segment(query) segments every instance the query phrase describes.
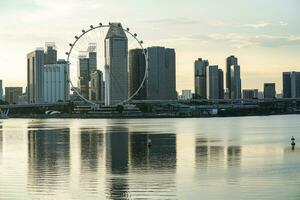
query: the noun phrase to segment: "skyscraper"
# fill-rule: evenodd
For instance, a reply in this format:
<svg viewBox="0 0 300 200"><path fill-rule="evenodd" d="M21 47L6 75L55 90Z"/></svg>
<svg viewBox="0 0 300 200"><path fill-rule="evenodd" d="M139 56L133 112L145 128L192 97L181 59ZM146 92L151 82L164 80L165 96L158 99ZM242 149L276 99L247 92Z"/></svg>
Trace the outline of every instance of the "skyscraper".
<svg viewBox="0 0 300 200"><path fill-rule="evenodd" d="M283 78L283 98L290 98L292 97L291 92L291 72L283 72L283 76L282 74Z"/></svg>
<svg viewBox="0 0 300 200"><path fill-rule="evenodd" d="M277 96L276 95L275 83L265 83L264 86L264 98L267 99L273 99Z"/></svg>
<svg viewBox="0 0 300 200"><path fill-rule="evenodd" d="M219 90L219 99L224 99L224 74L222 69L218 69L218 74Z"/></svg>
<svg viewBox="0 0 300 200"><path fill-rule="evenodd" d="M211 65L213 66L208 66L207 75L207 95L208 99L219 99L219 92L220 94L219 87L219 73L218 66L216 65Z"/></svg>
<svg viewBox="0 0 300 200"><path fill-rule="evenodd" d="M240 99L241 97L241 84L240 71L240 67L238 64L238 60L235 56L231 56L226 59L226 87L228 91L228 95L229 99Z"/></svg>
<svg viewBox="0 0 300 200"><path fill-rule="evenodd" d="M128 98L128 40L126 35L120 23L112 23L107 33L105 40L105 105L112 105L120 103Z"/></svg>
<svg viewBox="0 0 300 200"><path fill-rule="evenodd" d="M78 72L79 76L78 85L80 90L81 96L82 94L84 98L89 99L89 87L91 79L91 74L97 70L97 59L96 44L94 43L89 43L89 45L87 51L84 51L80 52L80 54L78 58Z"/></svg>
<svg viewBox="0 0 300 200"><path fill-rule="evenodd" d="M104 101L104 86L103 75L102 71L98 70L95 70L91 75L89 98L89 100L96 102L103 103Z"/></svg>
<svg viewBox="0 0 300 200"><path fill-rule="evenodd" d="M150 47L147 49L148 59L149 59L148 66L147 93L147 99L152 100L174 100L177 98L176 91L176 59L175 50L173 49L161 47Z"/></svg>
<svg viewBox="0 0 300 200"><path fill-rule="evenodd" d="M32 52L27 54L27 89L28 95L27 93L28 99L28 103L39 103L43 102L43 98L44 80L44 56L44 52L43 48L37 48L36 50Z"/></svg>
<svg viewBox="0 0 300 200"><path fill-rule="evenodd" d="M88 50L87 48L89 63L89 80L91 80L90 77L91 74L97 70L97 56L96 47L97 49L96 43L89 43Z"/></svg>
<svg viewBox="0 0 300 200"><path fill-rule="evenodd" d="M144 79L146 66L145 57L142 49L133 49L129 51L129 96L131 96L137 91L141 84L143 80ZM145 82L141 89L138 93L133 99L141 100L146 99L146 80Z"/></svg>
<svg viewBox="0 0 300 200"><path fill-rule="evenodd" d="M0 100L3 100L3 83L1 79L0 82Z"/></svg>
<svg viewBox="0 0 300 200"><path fill-rule="evenodd" d="M300 98L300 72L291 72L291 97L294 98Z"/></svg>
<svg viewBox="0 0 300 200"><path fill-rule="evenodd" d="M44 102L51 103L53 103L59 101L65 101L69 100L70 87L68 82L69 78L69 66L65 60L60 60L55 64L48 64L44 66L44 97Z"/></svg>
<svg viewBox="0 0 300 200"><path fill-rule="evenodd" d="M89 80L90 76L89 69L89 59L86 54L86 52L81 52L78 59L78 67L79 65L78 72L79 77L78 82L78 84L80 92L80 93L84 98L88 99L89 97Z"/></svg>
<svg viewBox="0 0 300 200"><path fill-rule="evenodd" d="M210 63L206 60L202 60L202 58L200 58L194 62L194 75L195 93L195 98L198 99L205 99L207 98L206 77L207 67L209 64Z"/></svg>
<svg viewBox="0 0 300 200"><path fill-rule="evenodd" d="M283 72L283 98L300 98L300 72L296 72L295 71L291 72Z"/></svg>
<svg viewBox="0 0 300 200"><path fill-rule="evenodd" d="M57 52L56 48L55 43L49 42L50 43L46 43L45 61L45 64L56 64L57 62Z"/></svg>

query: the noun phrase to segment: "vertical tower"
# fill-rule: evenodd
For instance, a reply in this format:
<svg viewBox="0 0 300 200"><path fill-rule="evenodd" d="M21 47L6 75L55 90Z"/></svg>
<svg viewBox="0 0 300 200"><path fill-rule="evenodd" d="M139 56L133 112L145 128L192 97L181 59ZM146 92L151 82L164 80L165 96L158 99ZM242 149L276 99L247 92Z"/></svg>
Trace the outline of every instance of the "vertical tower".
<svg viewBox="0 0 300 200"><path fill-rule="evenodd" d="M37 48L36 50L32 52L27 54L27 89L28 95L27 93L28 99L28 103L42 103L43 101L44 77L44 57L45 57L43 48Z"/></svg>
<svg viewBox="0 0 300 200"><path fill-rule="evenodd" d="M219 90L219 99L224 99L224 74L222 69L218 69L218 74Z"/></svg>
<svg viewBox="0 0 300 200"><path fill-rule="evenodd" d="M207 76L207 95L208 99L219 99L219 74L218 67L217 65L213 65L208 67Z"/></svg>
<svg viewBox="0 0 300 200"><path fill-rule="evenodd" d="M291 97L294 98L300 98L300 72L292 72L291 75Z"/></svg>
<svg viewBox="0 0 300 200"><path fill-rule="evenodd" d="M283 83L282 81L283 85L283 98L290 98L292 97L291 86L291 73L289 72L283 72Z"/></svg>
<svg viewBox="0 0 300 200"><path fill-rule="evenodd" d="M87 79L91 80L90 78L91 74L97 70L97 56L96 47L97 49L96 43L90 43L87 50L88 54L89 64L89 78Z"/></svg>
<svg viewBox="0 0 300 200"><path fill-rule="evenodd" d="M113 105L119 103L128 98L128 40L126 35L120 23L112 23L107 33L105 40L105 105Z"/></svg>
<svg viewBox="0 0 300 200"><path fill-rule="evenodd" d="M206 79L207 67L209 64L210 63L206 60L203 60L200 58L194 62L194 69L195 93L195 98L200 99L205 99L207 98L207 94Z"/></svg>
<svg viewBox="0 0 300 200"><path fill-rule="evenodd" d="M143 80L145 73L146 65L145 61L145 57L142 49L133 49L129 51L129 96L131 96L137 91L141 84ZM146 99L146 82L145 82L138 94L133 98L136 99L141 100Z"/></svg>
<svg viewBox="0 0 300 200"><path fill-rule="evenodd" d="M241 84L240 71L240 67L238 64L238 60L235 56L231 56L226 59L226 89L227 87L228 95L229 99L240 99L241 97Z"/></svg>
<svg viewBox="0 0 300 200"><path fill-rule="evenodd" d="M89 79L90 75L89 70L89 59L86 54L86 52L81 52L78 58L78 73L79 77L78 81L78 85L80 89L80 92L83 97L87 99L89 98Z"/></svg>

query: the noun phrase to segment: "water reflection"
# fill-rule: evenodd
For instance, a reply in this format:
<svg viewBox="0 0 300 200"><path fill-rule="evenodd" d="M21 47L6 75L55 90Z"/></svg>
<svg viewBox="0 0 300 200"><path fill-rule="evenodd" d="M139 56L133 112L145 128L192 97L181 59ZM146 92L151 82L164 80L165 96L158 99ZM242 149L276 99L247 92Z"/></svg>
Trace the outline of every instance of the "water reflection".
<svg viewBox="0 0 300 200"><path fill-rule="evenodd" d="M106 175L107 173L106 182L107 187L106 194L111 198L121 198L125 199L129 198L128 193L129 188L127 178L129 160L128 140L128 128L124 127L115 126L107 130L106 135Z"/></svg>
<svg viewBox="0 0 300 200"><path fill-rule="evenodd" d="M80 178L81 188L83 188L89 191L90 192L97 193L97 184L99 177L98 178L99 163L102 161L103 157L103 149L104 151L103 142L104 142L103 135L102 131L90 129L80 129L80 151L81 159Z"/></svg>
<svg viewBox="0 0 300 200"><path fill-rule="evenodd" d="M67 128L63 129L45 130L31 130L30 131L31 127L29 127L28 136L28 186L29 190L43 194L55 194L56 190L61 190L65 188L68 183L70 174L70 130ZM35 189L40 188L37 190Z"/></svg>
<svg viewBox="0 0 300 200"><path fill-rule="evenodd" d="M5 120L0 126L0 199L105 199L170 199L198 199L200 194L203 199L252 199L277 199L299 199L294 197L299 194L300 179L299 174L299 147L292 151L286 135L294 135L299 138L297 123L300 117L295 117L294 121L282 127L295 127L292 133L281 132L274 135L268 127L253 129L244 129L242 125L235 133L232 123L222 123L228 119L190 119L182 123L178 123L183 119L107 120L28 120L20 119ZM214 120L219 120L223 127L224 131L220 132L220 128L216 128ZM148 139L153 140L150 149L147 144ZM272 137L271 143L264 142ZM204 125L199 127L200 121Z"/></svg>
<svg viewBox="0 0 300 200"><path fill-rule="evenodd" d="M230 183L237 183L239 176L240 178L240 173L242 150L242 146L232 146L220 145L224 142L218 141L210 140L206 138L196 138L195 153L196 172L198 176L205 177L208 179L212 179L221 175L227 174L227 181Z"/></svg>

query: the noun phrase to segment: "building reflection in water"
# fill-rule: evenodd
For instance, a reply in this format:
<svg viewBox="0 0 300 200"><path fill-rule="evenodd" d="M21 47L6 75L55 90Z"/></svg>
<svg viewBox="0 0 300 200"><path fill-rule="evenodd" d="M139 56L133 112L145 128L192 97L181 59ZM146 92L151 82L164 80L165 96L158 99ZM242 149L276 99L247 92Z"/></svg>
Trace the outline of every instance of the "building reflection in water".
<svg viewBox="0 0 300 200"><path fill-rule="evenodd" d="M241 159L242 151L241 146L229 146L227 149L227 164L228 168L233 167L239 167L241 164Z"/></svg>
<svg viewBox="0 0 300 200"><path fill-rule="evenodd" d="M176 171L176 134L154 134L150 135L146 134L131 134L130 137L130 167L134 169L144 167L149 168L152 170L167 170L170 172ZM149 149L147 143L148 139L151 139L152 145Z"/></svg>
<svg viewBox="0 0 300 200"><path fill-rule="evenodd" d="M80 132L80 143L81 163L81 167L80 180L81 188L85 188L89 190L91 192L97 192L97 184L99 177L98 178L99 163L103 158L103 139L103 132L99 130L87 129L81 129Z"/></svg>
<svg viewBox="0 0 300 200"><path fill-rule="evenodd" d="M130 146L130 173L133 175L129 185L134 185L135 191L144 191L143 193L153 197L153 198L166 199L172 198L176 196L176 179L175 181L177 163L176 140L176 134L158 134L136 133L131 133L129 142ZM151 139L153 145L149 148L147 144L148 139ZM146 184L147 188L144 188ZM134 195L140 195L139 193Z"/></svg>
<svg viewBox="0 0 300 200"><path fill-rule="evenodd" d="M129 190L127 174L128 172L128 143L128 128L118 126L114 126L106 131L106 167L106 174L107 178L106 183L107 190L106 191L106 195L113 199L118 198L126 199L129 198L128 191Z"/></svg>
<svg viewBox="0 0 300 200"><path fill-rule="evenodd" d="M70 131L68 128L60 129L40 129L34 130L29 127L28 134L28 185L29 191L33 189L35 193L39 192L42 194L54 194L58 190L62 190L67 187L66 182L67 184L69 179L70 173ZM35 188L39 188L39 191L35 191Z"/></svg>
<svg viewBox="0 0 300 200"><path fill-rule="evenodd" d="M196 155L196 165L197 173L203 176L215 177L219 175L219 173L228 174L228 181L231 182L231 181L236 182L238 177L240 176L239 172L240 172L241 161L242 151L241 146L227 146L216 145L219 141L210 141L205 138L196 138L196 150L195 148ZM226 155L225 153L226 150Z"/></svg>
<svg viewBox="0 0 300 200"><path fill-rule="evenodd" d="M128 199L132 196L141 194L134 194L134 191L129 192L131 187L138 191L146 191L145 185L148 185L148 189L152 187L152 196L159 195L159 191L170 192L169 197L173 195L174 197L176 190L175 184L176 164L176 134L158 134L150 135L143 133L129 133L128 127L118 127L112 127L106 131L105 138L106 136L106 177L107 175L106 184L108 188L106 192L107 196L114 199L117 198ZM152 146L150 149L147 144L148 139L152 139ZM154 177L156 172L158 177ZM151 177L146 175L151 173ZM133 178L138 175L137 179ZM141 176L145 176L144 180ZM129 179L129 172L131 178Z"/></svg>

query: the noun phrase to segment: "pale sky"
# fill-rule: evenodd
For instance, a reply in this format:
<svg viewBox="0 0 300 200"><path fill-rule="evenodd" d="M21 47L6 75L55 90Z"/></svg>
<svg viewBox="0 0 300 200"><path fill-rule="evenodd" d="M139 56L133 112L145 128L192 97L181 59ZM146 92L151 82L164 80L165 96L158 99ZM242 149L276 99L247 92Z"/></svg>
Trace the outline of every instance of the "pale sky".
<svg viewBox="0 0 300 200"><path fill-rule="evenodd" d="M281 92L282 85L281 81L282 71L300 71L300 0L294 0L184 0L90 0L0 0L0 77L3 81L4 86L26 86L26 54L38 47L43 47L46 41L56 42L60 58L66 58L64 52L68 50L68 43L73 41L73 37L91 24L114 22L121 22L124 27L129 27L136 32L144 42L145 46L164 46L176 49L177 57L177 90L188 89L194 89L193 68L194 61L199 57L209 60L210 64L218 65L225 71L225 59L230 55L238 56L241 67L242 88L254 88L263 89L263 82L275 82L277 86L277 92Z"/></svg>

